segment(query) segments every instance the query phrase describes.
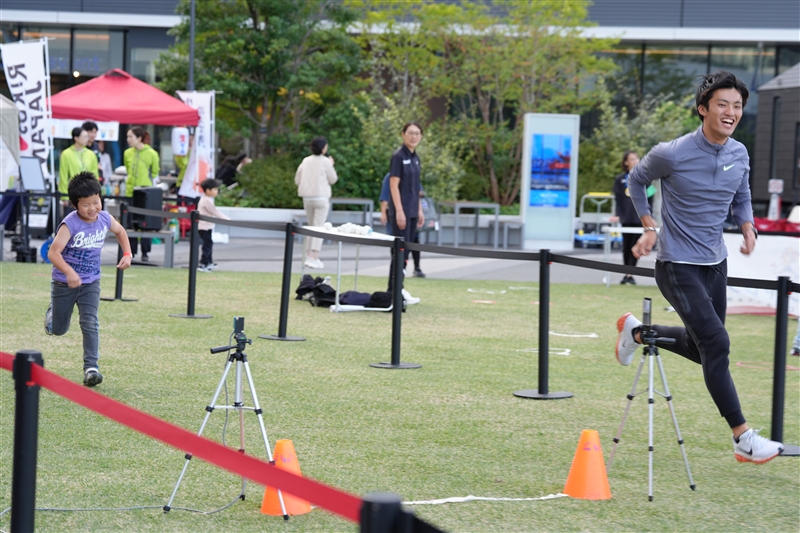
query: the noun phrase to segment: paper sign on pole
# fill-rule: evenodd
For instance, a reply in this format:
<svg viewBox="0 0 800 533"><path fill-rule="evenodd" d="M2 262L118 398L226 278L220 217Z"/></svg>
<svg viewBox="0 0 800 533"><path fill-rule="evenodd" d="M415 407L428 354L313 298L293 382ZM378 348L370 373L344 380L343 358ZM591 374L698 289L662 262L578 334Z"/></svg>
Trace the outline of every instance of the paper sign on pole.
<svg viewBox="0 0 800 533"><path fill-rule="evenodd" d="M51 112L49 105L50 84L49 69L47 64L48 52L47 38L35 41L0 44L6 80L12 97L19 111L20 156L36 157L42 164L45 174L51 174L47 168L47 160L51 153L52 141L49 123Z"/></svg>
<svg viewBox="0 0 800 533"><path fill-rule="evenodd" d="M214 155L215 151L214 140L214 92L182 91L177 91L177 95L187 105L197 110L200 118L199 122L195 130L190 150L189 159L179 193L180 195L190 197L198 197L203 194L200 185L205 179L214 178Z"/></svg>

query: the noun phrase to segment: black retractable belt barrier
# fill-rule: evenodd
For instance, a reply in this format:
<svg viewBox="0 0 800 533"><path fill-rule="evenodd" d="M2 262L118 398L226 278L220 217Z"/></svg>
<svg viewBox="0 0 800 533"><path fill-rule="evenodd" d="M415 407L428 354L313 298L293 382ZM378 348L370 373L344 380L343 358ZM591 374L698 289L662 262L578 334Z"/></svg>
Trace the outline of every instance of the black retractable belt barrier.
<svg viewBox="0 0 800 533"><path fill-rule="evenodd" d="M415 516L413 512L404 510L401 505L401 498L394 493L374 492L368 494L364 497L360 515L359 533L443 533L443 531Z"/></svg>
<svg viewBox="0 0 800 533"><path fill-rule="evenodd" d="M123 286L123 270L116 268L115 296L113 298L101 297L101 300L108 301L138 301L134 298L122 298ZM126 220L130 215L128 211L127 203L121 201L120 206L120 220L124 228L125 226ZM123 254L123 250L121 245L118 245L117 264L122 260Z"/></svg>
<svg viewBox="0 0 800 533"><path fill-rule="evenodd" d="M36 496L36 480L38 436L39 400L40 386L33 383L31 379L31 367L34 363L44 367L41 351L23 350L16 353L13 370L13 377L15 381L16 400L13 461L10 532L15 533L34 532L34 516Z"/></svg>
<svg viewBox="0 0 800 533"><path fill-rule="evenodd" d="M540 251L539 300L539 335L538 358L539 362L538 375L538 389L530 389L515 391L514 395L521 398L545 400L571 398L573 393L561 391L553 393L549 392L548 378L549 356L549 318L550 254L550 250L544 249Z"/></svg>
<svg viewBox="0 0 800 533"><path fill-rule="evenodd" d="M171 317L186 318L194 318L201 319L212 318L212 315L197 315L194 313L195 307L195 302L196 280L198 264L199 244L199 236L198 229L199 213L194 209L190 214L191 225L190 236L190 253L189 274L188 289L187 314L170 314Z"/></svg>
<svg viewBox="0 0 800 533"><path fill-rule="evenodd" d="M292 260L293 256L294 232L294 225L287 222L286 227L282 285L279 320L278 335L259 335L259 338L271 340L292 341L305 341L306 339L302 337L286 336L288 317L288 311L291 288Z"/></svg>
<svg viewBox="0 0 800 533"><path fill-rule="evenodd" d="M393 259L392 263L393 275L392 298L392 333L391 362L372 363L369 365L376 368L393 369L411 369L420 368L421 365L413 363L400 363L401 324L404 301L404 297L402 293L403 284L404 242L401 238L395 238L393 242L392 253Z"/></svg>
<svg viewBox="0 0 800 533"><path fill-rule="evenodd" d="M790 292L790 278L781 275L778 279L776 310L776 324L773 378L773 397L771 431L771 440L782 442L783 438L784 404L785 400L786 362L786 344L788 324L788 304ZM796 445L788 445L784 442L784 450L780 455L789 456L800 456L800 447Z"/></svg>

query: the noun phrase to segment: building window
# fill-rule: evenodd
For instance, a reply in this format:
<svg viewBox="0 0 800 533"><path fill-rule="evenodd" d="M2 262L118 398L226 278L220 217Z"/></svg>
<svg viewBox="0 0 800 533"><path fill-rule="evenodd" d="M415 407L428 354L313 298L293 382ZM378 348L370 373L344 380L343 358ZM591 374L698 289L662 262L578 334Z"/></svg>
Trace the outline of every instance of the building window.
<svg viewBox="0 0 800 533"><path fill-rule="evenodd" d="M781 106L781 98L776 96L773 100L771 141L770 152L770 169L769 173L770 179L777 179L778 155L778 136L780 120Z"/></svg>
<svg viewBox="0 0 800 533"><path fill-rule="evenodd" d="M19 40L19 27L17 24L5 23L0 23L0 43L7 43L14 42Z"/></svg>
<svg viewBox="0 0 800 533"><path fill-rule="evenodd" d="M707 73L708 65L708 48L692 46L661 46L648 44L645 48L644 73L643 87L645 95L660 96L671 94L675 99L692 94L697 86L698 77Z"/></svg>
<svg viewBox="0 0 800 533"><path fill-rule="evenodd" d="M156 71L156 62L162 53L168 52L168 49L154 48L143 48L132 48L130 54L129 70L130 74L150 84L154 84L158 79Z"/></svg>
<svg viewBox="0 0 800 533"><path fill-rule="evenodd" d="M72 67L74 73L78 73L82 77L95 77L103 74L113 68L123 68L124 50L124 36L122 31L83 30L74 30L74 45L72 53L73 62Z"/></svg>
<svg viewBox="0 0 800 533"><path fill-rule="evenodd" d="M796 123L795 142L794 171L793 182L793 190L800 190L800 122Z"/></svg>
<svg viewBox="0 0 800 533"><path fill-rule="evenodd" d="M51 74L70 74L70 45L71 37L69 28L23 27L22 36L23 40L39 39L43 37L48 37L49 61Z"/></svg>

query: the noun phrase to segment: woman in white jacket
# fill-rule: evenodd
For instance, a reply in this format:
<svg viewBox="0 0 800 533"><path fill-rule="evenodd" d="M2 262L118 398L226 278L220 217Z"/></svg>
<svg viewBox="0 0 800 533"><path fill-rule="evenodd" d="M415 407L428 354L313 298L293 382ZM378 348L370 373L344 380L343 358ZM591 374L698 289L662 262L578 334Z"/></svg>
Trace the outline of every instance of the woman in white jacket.
<svg viewBox="0 0 800 533"><path fill-rule="evenodd" d="M313 139L311 143L312 154L304 159L298 168L295 177L295 182L298 187L298 195L303 198L303 203L309 226L323 226L327 218L330 206L331 190L331 185L337 182L338 177L334 168L334 159L327 155L328 145L324 137L320 136ZM323 263L318 259L322 243L322 238L306 238L304 252L305 256L304 265L311 268L324 268Z"/></svg>

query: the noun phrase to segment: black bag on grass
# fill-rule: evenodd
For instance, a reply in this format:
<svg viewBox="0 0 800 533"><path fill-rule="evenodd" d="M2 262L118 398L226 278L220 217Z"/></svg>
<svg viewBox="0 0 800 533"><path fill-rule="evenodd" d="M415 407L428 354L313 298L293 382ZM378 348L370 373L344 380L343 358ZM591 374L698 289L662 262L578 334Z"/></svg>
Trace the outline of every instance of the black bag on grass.
<svg viewBox="0 0 800 533"><path fill-rule="evenodd" d="M373 308L379 308L386 309L392 306L392 300L391 293L387 292L375 292L370 295L369 300L364 305L364 307Z"/></svg>
<svg viewBox="0 0 800 533"><path fill-rule="evenodd" d="M299 285L296 290L296 300L308 300L313 290L317 284L323 282L322 278L318 277L314 280L309 274L304 274Z"/></svg>
<svg viewBox="0 0 800 533"><path fill-rule="evenodd" d="M335 288L323 282L321 282L316 284L311 294L309 301L313 306L328 307L335 304L336 292Z"/></svg>

